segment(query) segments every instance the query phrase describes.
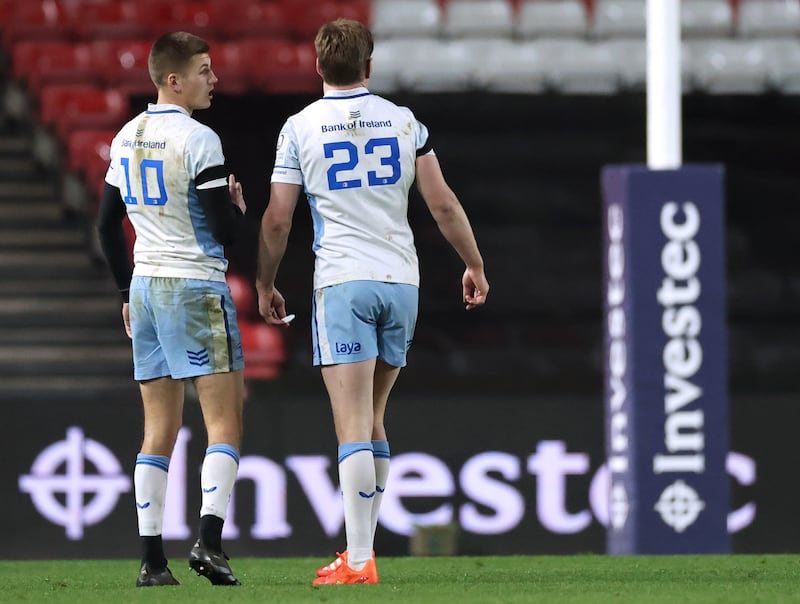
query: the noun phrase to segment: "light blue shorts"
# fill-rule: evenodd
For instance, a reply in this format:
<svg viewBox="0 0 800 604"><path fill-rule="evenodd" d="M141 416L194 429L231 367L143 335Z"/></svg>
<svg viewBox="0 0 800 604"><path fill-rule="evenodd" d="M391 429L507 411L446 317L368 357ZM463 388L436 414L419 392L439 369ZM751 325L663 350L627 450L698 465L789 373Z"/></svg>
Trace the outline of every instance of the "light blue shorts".
<svg viewBox="0 0 800 604"><path fill-rule="evenodd" d="M413 285L362 280L348 282L318 289L314 293L312 326L313 362L314 366L357 362L377 357L391 366L402 367L406 365L406 354L412 343L418 312L418 288Z"/></svg>
<svg viewBox="0 0 800 604"><path fill-rule="evenodd" d="M241 338L235 309L228 286L223 282L179 278L134 276L131 283L129 308L133 342L134 377L138 382L168 376L177 379L241 370L244 366Z"/></svg>

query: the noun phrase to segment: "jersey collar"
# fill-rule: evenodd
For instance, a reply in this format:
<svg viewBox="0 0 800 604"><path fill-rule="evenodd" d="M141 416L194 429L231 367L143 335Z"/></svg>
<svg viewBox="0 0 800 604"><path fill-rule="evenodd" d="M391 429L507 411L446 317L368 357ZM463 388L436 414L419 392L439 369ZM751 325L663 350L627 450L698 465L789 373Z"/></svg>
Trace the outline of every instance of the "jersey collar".
<svg viewBox="0 0 800 604"><path fill-rule="evenodd" d="M356 87L358 88L347 89L345 90L331 89L326 92L323 98L326 99L350 99L369 95L371 94L366 87Z"/></svg>
<svg viewBox="0 0 800 604"><path fill-rule="evenodd" d="M179 113L189 116L191 114L184 108L175 104L165 103L160 104L152 103L148 103L148 107L146 111L147 114Z"/></svg>

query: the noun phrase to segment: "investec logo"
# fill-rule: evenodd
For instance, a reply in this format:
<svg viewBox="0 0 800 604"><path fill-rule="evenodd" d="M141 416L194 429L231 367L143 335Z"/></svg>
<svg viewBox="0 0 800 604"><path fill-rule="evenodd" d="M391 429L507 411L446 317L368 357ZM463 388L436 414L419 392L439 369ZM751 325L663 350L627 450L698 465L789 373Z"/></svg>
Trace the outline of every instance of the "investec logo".
<svg viewBox="0 0 800 604"><path fill-rule="evenodd" d="M612 530L623 530L627 519L629 510L628 495L624 482L619 479L630 471L629 456L628 424L630 401L627 393L628 375L628 352L626 343L627 323L624 305L626 300L625 277L625 260L623 240L624 232L624 215L620 204L610 204L607 211L607 235L608 239L606 296L608 346L607 357L607 401L609 417L609 437L608 466L610 473L610 499L609 520Z"/></svg>
<svg viewBox="0 0 800 604"><path fill-rule="evenodd" d="M703 365L703 350L698 338L702 325L702 316L696 305L701 292L701 284L697 276L701 261L701 249L695 240L700 228L700 213L696 205L689 200L680 204L671 201L664 204L660 213L660 228L667 241L661 252L661 263L665 275L656 296L659 304L663 307L662 330L667 339L662 355L664 374L664 449L653 456L653 473L658 474L703 474L705 470L704 414L702 406L703 389L692 381ZM698 492L683 480L675 480L662 493L655 507L664 521L677 532L682 532L694 523L705 506Z"/></svg>
<svg viewBox="0 0 800 604"><path fill-rule="evenodd" d="M425 452L411 452L393 456L391 488L384 493L380 522L386 529L399 535L412 536L417 524L459 524L464 532L480 535L499 535L515 531L530 513L551 534L577 534L589 528L594 518L605 526L617 521L628 505L618 489L611 491L609 467L602 464L591 477L589 454L570 450L563 440L538 441L534 452L522 456L500 451L477 451L457 467L449 467L445 461ZM65 527L68 539L82 540L85 526L97 524L114 511L122 494L130 491L131 483L111 449L85 436L81 427L70 427L66 439L51 444L36 457L29 472L19 478L20 491L30 494L35 508L52 523ZM263 456L249 455L240 458L238 480L252 481L256 491L251 510L254 520L249 529L250 538L264 540L289 538L294 531L288 517L287 485L290 473L296 479L327 538L334 538L344 526L340 488L329 477L330 458L322 455L291 455L281 464ZM180 430L170 464L163 528L163 539L186 539L192 530L187 519L195 517L196 511L188 509L186 487L190 465L187 454L191 431L185 427ZM728 453L727 472L740 486L756 485L755 460L739 453ZM756 515L756 502L749 502L728 514L728 529L731 534L751 525ZM237 498L234 488L223 533L224 539L237 539L241 534L235 516ZM576 510L569 486L579 479L588 481L588 506ZM411 514L405 505L416 498L437 502L429 512ZM675 498L684 496L678 487L672 491Z"/></svg>

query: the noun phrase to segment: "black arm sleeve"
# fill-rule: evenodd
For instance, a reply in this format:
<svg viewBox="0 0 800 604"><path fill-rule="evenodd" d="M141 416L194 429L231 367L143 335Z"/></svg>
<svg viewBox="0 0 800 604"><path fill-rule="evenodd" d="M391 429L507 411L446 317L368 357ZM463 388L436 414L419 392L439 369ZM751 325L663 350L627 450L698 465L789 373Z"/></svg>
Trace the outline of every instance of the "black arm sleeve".
<svg viewBox="0 0 800 604"><path fill-rule="evenodd" d="M237 231L243 217L241 210L233 204L227 185L210 188L198 188L198 196L212 233L215 239L222 245L228 245L233 243ZM216 166L205 170L198 175L195 180L196 186L221 178L227 179L227 169L223 166Z"/></svg>
<svg viewBox="0 0 800 604"><path fill-rule="evenodd" d="M132 275L132 269L129 259L126 239L122 225L122 221L126 214L125 206L119 189L105 182L97 218L97 226L100 242L108 264L124 302L129 302L129 288Z"/></svg>

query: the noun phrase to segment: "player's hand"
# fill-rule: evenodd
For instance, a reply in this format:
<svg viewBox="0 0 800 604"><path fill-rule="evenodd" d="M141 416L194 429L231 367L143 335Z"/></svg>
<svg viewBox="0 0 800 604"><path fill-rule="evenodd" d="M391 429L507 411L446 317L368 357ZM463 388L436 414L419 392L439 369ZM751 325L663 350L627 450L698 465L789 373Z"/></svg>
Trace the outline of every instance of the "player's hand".
<svg viewBox="0 0 800 604"><path fill-rule="evenodd" d="M465 271L462 278L463 298L466 310L471 310L485 303L490 287L482 268L478 269L468 268Z"/></svg>
<svg viewBox="0 0 800 604"><path fill-rule="evenodd" d="M285 300L281 293L276 288L267 288L257 285L259 313L266 322L271 325L282 326L288 326L287 322L281 320L286 317Z"/></svg>
<svg viewBox="0 0 800 604"><path fill-rule="evenodd" d="M130 324L129 309L129 303L123 303L122 310L122 314L123 322L125 330L127 336L132 339L132 333Z"/></svg>
<svg viewBox="0 0 800 604"><path fill-rule="evenodd" d="M236 180L233 174L230 174L228 180L229 191L232 202L245 214L247 207L243 195L242 184Z"/></svg>

